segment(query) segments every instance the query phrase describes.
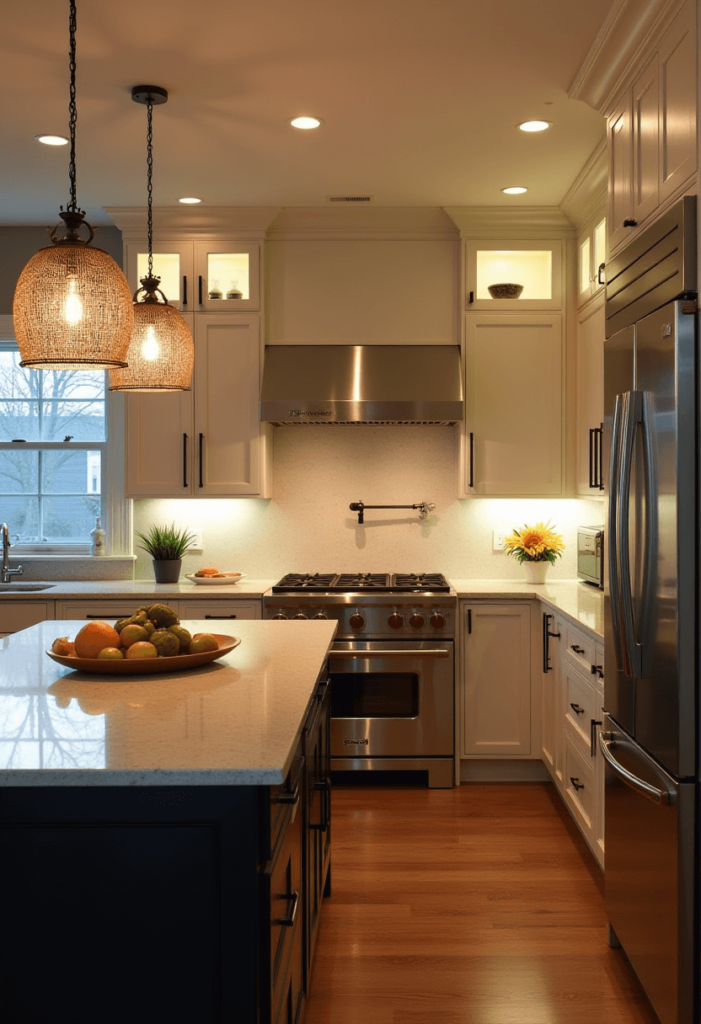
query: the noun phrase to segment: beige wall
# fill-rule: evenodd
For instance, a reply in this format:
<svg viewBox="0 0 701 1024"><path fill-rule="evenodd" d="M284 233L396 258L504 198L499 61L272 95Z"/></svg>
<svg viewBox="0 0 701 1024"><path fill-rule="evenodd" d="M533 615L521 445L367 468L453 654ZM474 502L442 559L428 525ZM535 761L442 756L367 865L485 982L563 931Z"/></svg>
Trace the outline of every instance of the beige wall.
<svg viewBox="0 0 701 1024"><path fill-rule="evenodd" d="M274 430L274 498L270 500L146 500L134 502L134 529L144 532L151 523L175 523L204 530L204 553L185 556L185 572L207 565L245 573L254 578L277 578L290 571L439 571L455 577L520 579L523 571L511 557L492 551L492 529L509 529L549 517L563 534L568 547L562 560L550 571L553 578L574 578L576 570L574 554L576 526L603 522L603 501L536 499L474 499L456 500L456 441L453 428L436 426L286 426ZM409 504L426 500L437 506L427 523L420 522L416 511L367 511L364 526L357 525L357 515L348 509L350 501L362 500L367 504ZM151 578L152 568L148 557L137 549L135 579Z"/></svg>
<svg viewBox="0 0 701 1024"><path fill-rule="evenodd" d="M40 249L51 245L48 232L42 227L27 226L21 227L6 226L0 228L0 314L11 314L13 296L17 280L22 270L31 257ZM121 268L122 264L122 242L121 233L116 227L104 227L97 232L93 244L94 248L100 248L108 252Z"/></svg>

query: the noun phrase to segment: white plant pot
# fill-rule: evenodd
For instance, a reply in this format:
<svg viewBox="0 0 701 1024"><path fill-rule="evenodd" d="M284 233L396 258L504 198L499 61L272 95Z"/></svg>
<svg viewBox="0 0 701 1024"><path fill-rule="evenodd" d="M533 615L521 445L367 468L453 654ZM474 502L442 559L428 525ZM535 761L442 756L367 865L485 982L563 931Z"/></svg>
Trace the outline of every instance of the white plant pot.
<svg viewBox="0 0 701 1024"><path fill-rule="evenodd" d="M548 561L524 561L522 564L525 574L525 581L530 584L544 584L546 581L547 571L550 564Z"/></svg>

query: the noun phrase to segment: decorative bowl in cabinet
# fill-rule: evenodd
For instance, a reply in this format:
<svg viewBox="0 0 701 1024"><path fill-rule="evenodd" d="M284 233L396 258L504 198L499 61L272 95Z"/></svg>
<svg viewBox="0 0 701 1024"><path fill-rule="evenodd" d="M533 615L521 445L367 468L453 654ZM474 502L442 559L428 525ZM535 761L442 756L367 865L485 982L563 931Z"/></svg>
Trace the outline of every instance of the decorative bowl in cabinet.
<svg viewBox="0 0 701 1024"><path fill-rule="evenodd" d="M517 299L521 295L524 286L519 284L511 283L499 283L488 286L488 291L493 299Z"/></svg>

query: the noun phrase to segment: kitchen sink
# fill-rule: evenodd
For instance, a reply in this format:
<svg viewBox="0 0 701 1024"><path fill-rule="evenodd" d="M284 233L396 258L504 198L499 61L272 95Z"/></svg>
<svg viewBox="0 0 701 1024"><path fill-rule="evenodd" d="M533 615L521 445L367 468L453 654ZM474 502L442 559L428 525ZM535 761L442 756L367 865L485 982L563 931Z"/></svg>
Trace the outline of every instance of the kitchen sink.
<svg viewBox="0 0 701 1024"><path fill-rule="evenodd" d="M53 588L56 584L47 584L23 582L9 582L7 583L0 583L0 593L16 591L42 591Z"/></svg>

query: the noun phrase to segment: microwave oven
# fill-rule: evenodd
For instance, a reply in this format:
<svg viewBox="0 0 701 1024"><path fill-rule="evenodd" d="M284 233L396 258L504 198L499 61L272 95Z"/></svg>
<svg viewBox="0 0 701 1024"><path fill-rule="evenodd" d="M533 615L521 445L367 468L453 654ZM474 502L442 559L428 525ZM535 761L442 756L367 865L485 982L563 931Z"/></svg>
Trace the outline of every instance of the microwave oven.
<svg viewBox="0 0 701 1024"><path fill-rule="evenodd" d="M603 590L604 552L604 526L595 526L593 527L579 527L577 531L577 574L579 578L598 587Z"/></svg>

